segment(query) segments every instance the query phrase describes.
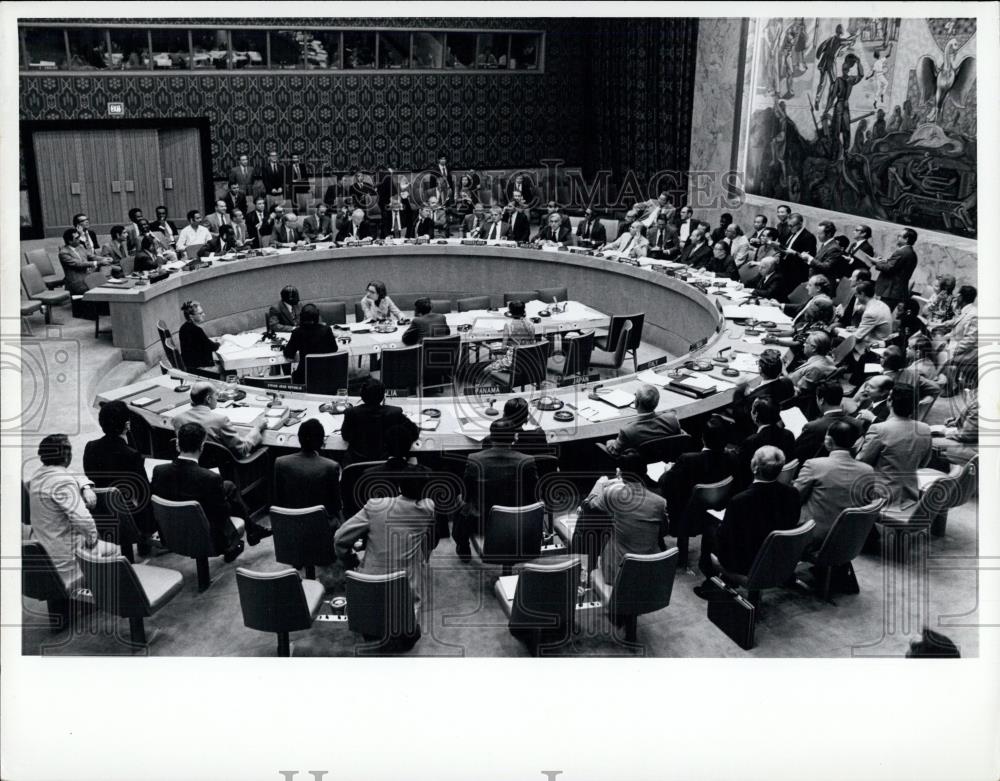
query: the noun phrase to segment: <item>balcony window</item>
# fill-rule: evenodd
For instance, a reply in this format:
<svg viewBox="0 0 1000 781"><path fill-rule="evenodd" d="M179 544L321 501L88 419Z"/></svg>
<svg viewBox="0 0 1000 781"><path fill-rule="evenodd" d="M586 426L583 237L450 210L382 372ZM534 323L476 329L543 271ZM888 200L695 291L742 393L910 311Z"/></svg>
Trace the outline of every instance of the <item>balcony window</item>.
<svg viewBox="0 0 1000 781"><path fill-rule="evenodd" d="M194 30L192 36L193 56L192 60L194 68L200 70L227 70L229 66L228 33L223 30Z"/></svg>
<svg viewBox="0 0 1000 781"><path fill-rule="evenodd" d="M267 32L254 30L231 30L231 37L234 69L264 69L268 67L267 58Z"/></svg>
<svg viewBox="0 0 1000 781"><path fill-rule="evenodd" d="M158 71L186 69L190 68L190 50L187 30L153 30L151 34L152 40L152 56L153 68ZM125 31L112 31L112 41L114 46L115 33Z"/></svg>
<svg viewBox="0 0 1000 781"><path fill-rule="evenodd" d="M371 32L355 31L345 31L343 35L344 43L344 69L373 69L375 65L375 34Z"/></svg>

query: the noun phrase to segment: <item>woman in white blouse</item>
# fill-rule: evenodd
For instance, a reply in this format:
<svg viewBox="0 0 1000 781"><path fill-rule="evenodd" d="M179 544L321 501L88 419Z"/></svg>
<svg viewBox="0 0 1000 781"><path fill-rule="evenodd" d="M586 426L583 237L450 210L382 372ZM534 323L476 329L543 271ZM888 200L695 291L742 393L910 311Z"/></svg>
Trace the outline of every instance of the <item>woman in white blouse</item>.
<svg viewBox="0 0 1000 781"><path fill-rule="evenodd" d="M360 302L365 320L386 320L391 318L398 320L404 316L388 295L385 283L380 281L373 281L368 283L365 295Z"/></svg>

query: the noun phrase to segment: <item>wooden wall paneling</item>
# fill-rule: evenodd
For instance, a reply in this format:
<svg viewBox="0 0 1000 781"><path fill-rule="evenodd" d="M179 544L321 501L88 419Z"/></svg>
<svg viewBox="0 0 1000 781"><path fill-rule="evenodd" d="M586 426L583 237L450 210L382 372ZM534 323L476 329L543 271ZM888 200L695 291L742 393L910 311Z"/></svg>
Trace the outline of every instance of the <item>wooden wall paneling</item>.
<svg viewBox="0 0 1000 781"><path fill-rule="evenodd" d="M46 236L58 236L70 226L73 214L81 210L81 196L71 195L73 181L83 183L83 177L78 163L77 150L72 133L64 131L34 133L33 139L37 170L38 185L41 207L41 216Z"/></svg>
<svg viewBox="0 0 1000 781"><path fill-rule="evenodd" d="M208 209L209 205L204 203L203 186L202 154L200 134L196 128L158 129L161 181L161 203L166 206L172 219L184 222L186 212L193 208ZM163 181L166 177L172 179L172 189L163 189Z"/></svg>
<svg viewBox="0 0 1000 781"><path fill-rule="evenodd" d="M124 128L118 131L120 161L123 179L123 198L126 204L123 213L123 219L127 218L127 213L130 208L137 207L143 211L144 217L151 221L155 218L155 207L161 203L162 191L158 132L154 128ZM126 182L131 182L134 188L132 192L126 192Z"/></svg>
<svg viewBox="0 0 1000 781"><path fill-rule="evenodd" d="M85 197L81 210L86 212L90 219L92 229L100 235L109 233L111 225L122 224L121 195L113 192L112 182L121 180L120 167L117 161L115 131L109 130L85 130L73 133L79 139L78 144L81 149L81 159L82 185Z"/></svg>

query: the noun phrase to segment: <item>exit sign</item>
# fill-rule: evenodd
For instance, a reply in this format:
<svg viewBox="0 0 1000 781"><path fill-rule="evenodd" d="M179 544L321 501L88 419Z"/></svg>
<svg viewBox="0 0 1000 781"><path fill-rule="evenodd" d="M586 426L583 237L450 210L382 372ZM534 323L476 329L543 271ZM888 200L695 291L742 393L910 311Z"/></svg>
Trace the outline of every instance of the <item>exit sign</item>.
<svg viewBox="0 0 1000 781"><path fill-rule="evenodd" d="M108 102L108 116L124 116L124 106L123 102Z"/></svg>

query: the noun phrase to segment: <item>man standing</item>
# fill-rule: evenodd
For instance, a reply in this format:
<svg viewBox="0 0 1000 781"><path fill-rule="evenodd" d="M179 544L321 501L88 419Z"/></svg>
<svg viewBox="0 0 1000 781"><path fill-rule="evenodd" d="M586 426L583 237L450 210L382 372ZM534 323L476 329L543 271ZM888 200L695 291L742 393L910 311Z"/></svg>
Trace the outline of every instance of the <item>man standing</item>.
<svg viewBox="0 0 1000 781"><path fill-rule="evenodd" d="M238 164L230 169L228 179L229 183L234 183L238 184L242 193L247 194L251 193L254 180L259 177L257 177L253 168L249 163L249 157L245 154L241 154L238 159Z"/></svg>
<svg viewBox="0 0 1000 781"><path fill-rule="evenodd" d="M261 177L267 197L268 207L285 200L285 182L286 178L284 166L279 162L278 153L275 149L268 153L268 158L263 167Z"/></svg>
<svg viewBox="0 0 1000 781"><path fill-rule="evenodd" d="M815 256L805 253L800 253L800 257L806 261L813 274L823 274L829 281L832 291L836 291L841 278L848 273L847 261L836 238L836 225L827 219L819 223L819 246Z"/></svg>
<svg viewBox="0 0 1000 781"><path fill-rule="evenodd" d="M270 244L273 228L273 224L268 213L265 197L258 197L255 202L255 209L249 215L247 219L247 234L250 241L258 248L263 248Z"/></svg>
<svg viewBox="0 0 1000 781"><path fill-rule="evenodd" d="M778 234L778 240L783 246L793 233L789 222L791 211L789 206L782 204L777 207L777 221L774 227Z"/></svg>
<svg viewBox="0 0 1000 781"><path fill-rule="evenodd" d="M875 282L875 295L883 301L892 313L896 306L909 296L909 281L917 265L918 259L913 247L917 239L917 232L910 228L902 228L896 238L896 249L888 259L878 257L873 264L879 275Z"/></svg>
<svg viewBox="0 0 1000 781"><path fill-rule="evenodd" d="M805 228L803 215L793 212L788 218L790 235L784 247L791 252L782 253L779 263L779 269L785 283L786 288L784 292L785 296L808 278L808 265L802 261L802 252L815 257L817 250L817 241L815 235Z"/></svg>
<svg viewBox="0 0 1000 781"><path fill-rule="evenodd" d="M214 212L206 217L204 223L213 237L218 236L221 227L231 223L227 205L225 199L221 199L216 201Z"/></svg>
<svg viewBox="0 0 1000 781"><path fill-rule="evenodd" d="M227 208L228 215L232 215L237 210L245 213L247 209L247 198L241 186L238 182L229 182L228 190L223 200Z"/></svg>

